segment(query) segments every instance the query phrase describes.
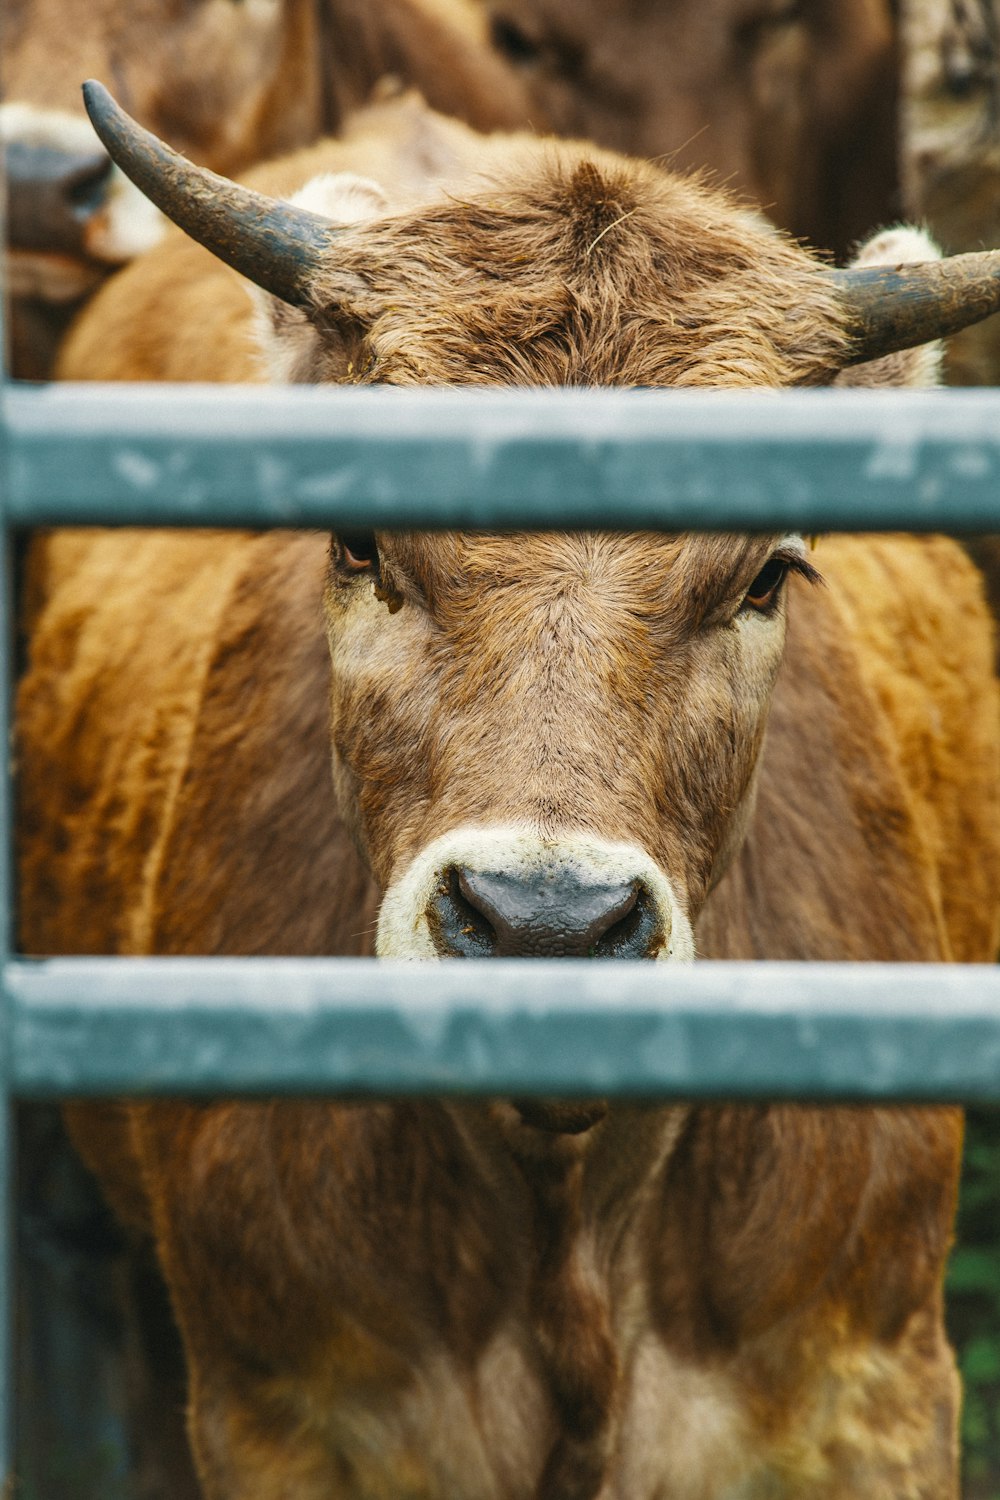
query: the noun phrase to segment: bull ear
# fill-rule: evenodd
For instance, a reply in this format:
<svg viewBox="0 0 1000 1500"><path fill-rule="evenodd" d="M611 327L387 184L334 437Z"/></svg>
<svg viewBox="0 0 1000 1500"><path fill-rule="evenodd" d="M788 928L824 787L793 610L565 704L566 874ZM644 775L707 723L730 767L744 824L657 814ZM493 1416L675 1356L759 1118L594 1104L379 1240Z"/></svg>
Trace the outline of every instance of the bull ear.
<svg viewBox="0 0 1000 1500"><path fill-rule="evenodd" d="M839 370L832 384L839 387L910 388L929 388L940 384L943 344L937 339ZM914 265L941 261L942 255L939 247L925 230L909 225L899 225L877 233L860 247L851 262L851 268Z"/></svg>
<svg viewBox="0 0 1000 1500"><path fill-rule="evenodd" d="M188 161L129 118L100 83L89 81L83 87L85 105L96 133L114 161L142 192L185 232L254 283L294 306L308 306L309 289L322 258L337 234L337 228L317 214L246 189Z"/></svg>
<svg viewBox="0 0 1000 1500"><path fill-rule="evenodd" d="M987 251L954 256L920 265L871 266L828 271L847 314L847 327L852 346L846 364L865 363L891 353L942 338L1000 311L1000 251Z"/></svg>
<svg viewBox="0 0 1000 1500"><path fill-rule="evenodd" d="M327 306L318 325L308 309L293 307L254 286L249 289L257 309L255 329L269 379L280 383L313 383L349 380L359 353L363 324L352 314L349 295L340 307ZM387 213L389 204L379 184L350 172L315 176L289 200L294 206L306 209L340 225L361 223ZM350 279L341 277L342 289L349 290Z"/></svg>

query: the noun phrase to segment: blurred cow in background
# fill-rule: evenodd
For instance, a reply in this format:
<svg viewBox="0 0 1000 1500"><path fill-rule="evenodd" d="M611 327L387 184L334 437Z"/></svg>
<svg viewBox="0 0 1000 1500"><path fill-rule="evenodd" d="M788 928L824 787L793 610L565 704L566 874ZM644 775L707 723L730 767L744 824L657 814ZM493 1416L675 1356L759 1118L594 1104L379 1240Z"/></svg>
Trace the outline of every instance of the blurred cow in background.
<svg viewBox="0 0 1000 1500"><path fill-rule="evenodd" d="M757 201L777 223L810 241L841 252L895 210L896 30L894 0L635 0L613 7L601 0L484 0L494 44L522 74L536 108L558 133L581 136L637 156L668 154L674 168L709 167L737 190Z"/></svg>
<svg viewBox="0 0 1000 1500"><path fill-rule="evenodd" d="M995 0L903 0L901 14L903 71L900 131L902 186L907 215L926 221L947 250L954 253L1000 244L1000 7ZM992 317L950 339L945 356L945 378L954 385L1000 384L1000 318ZM1000 536L968 538L967 547L985 576L995 618L1000 619Z"/></svg>
<svg viewBox="0 0 1000 1500"><path fill-rule="evenodd" d="M904 0L902 11L903 62L901 114L901 171L906 213L927 221L946 249L956 252L1000 244L1000 12L994 0ZM1000 319L994 318L964 332L950 344L946 356L949 381L960 385L997 383L1000 370Z"/></svg>
<svg viewBox="0 0 1000 1500"><path fill-rule="evenodd" d="M0 129L10 186L8 287L18 300L13 321L13 367L24 378L44 377L69 314L111 269L157 243L165 222L110 164L83 114L79 83L89 72L110 75L140 120L179 141L184 152L199 163L229 174L338 130L346 117L388 74L415 85L435 107L486 130L523 124L529 113L527 93L517 73L489 46L486 18L469 0L252 0L203 0L182 7L165 0L77 5L71 0L9 0L0 13Z"/></svg>
<svg viewBox="0 0 1000 1500"><path fill-rule="evenodd" d="M895 210L895 32L891 0L693 0L647 0L611 8L591 0L367 0L203 0L179 10L160 0L134 5L96 4L66 19L71 0L11 0L2 22L4 104L0 116L12 180L12 288L23 299L15 325L15 369L26 376L44 376L66 313L106 272L155 242L162 226L100 153L79 108L78 82L89 73L111 77L137 118L172 139L197 162L230 173L339 129L385 75L418 88L433 107L484 130L522 126L574 135L638 155L667 156L679 167L704 166L762 205L780 225L838 252Z"/></svg>

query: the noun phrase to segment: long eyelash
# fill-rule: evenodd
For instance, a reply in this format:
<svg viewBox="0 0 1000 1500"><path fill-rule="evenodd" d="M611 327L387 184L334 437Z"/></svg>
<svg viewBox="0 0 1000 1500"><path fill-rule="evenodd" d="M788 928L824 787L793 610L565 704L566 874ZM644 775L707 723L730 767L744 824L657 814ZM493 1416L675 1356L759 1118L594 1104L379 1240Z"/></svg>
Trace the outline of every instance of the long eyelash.
<svg viewBox="0 0 1000 1500"><path fill-rule="evenodd" d="M826 581L820 571L797 551L789 548L777 550L772 556L772 560L776 560L786 565L790 571L796 572L811 584L825 586Z"/></svg>

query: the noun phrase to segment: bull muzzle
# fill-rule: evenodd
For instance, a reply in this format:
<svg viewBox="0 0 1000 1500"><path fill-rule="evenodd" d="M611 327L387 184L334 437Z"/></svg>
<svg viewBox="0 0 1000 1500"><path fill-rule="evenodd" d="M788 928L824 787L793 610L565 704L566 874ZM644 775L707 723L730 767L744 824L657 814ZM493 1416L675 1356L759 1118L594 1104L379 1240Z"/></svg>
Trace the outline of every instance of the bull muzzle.
<svg viewBox="0 0 1000 1500"><path fill-rule="evenodd" d="M377 945L379 956L417 959L542 957L686 960L693 957L693 937L683 900L654 860L637 846L606 841L588 832L568 832L556 838L542 838L529 829L507 825L481 826L467 825L433 840L389 883L380 912Z"/></svg>
<svg viewBox="0 0 1000 1500"><path fill-rule="evenodd" d="M3 161L8 193L8 230L10 242L14 249L81 255L87 254L87 225L105 207L113 164L109 156L96 145L93 151L66 150L58 146L12 141L3 146Z"/></svg>
<svg viewBox="0 0 1000 1500"><path fill-rule="evenodd" d="M664 924L655 899L645 882L638 878L611 882L585 881L575 867L557 864L524 877L502 870L476 870L451 865L431 898L428 920L432 938L441 957L654 958L665 944Z"/></svg>

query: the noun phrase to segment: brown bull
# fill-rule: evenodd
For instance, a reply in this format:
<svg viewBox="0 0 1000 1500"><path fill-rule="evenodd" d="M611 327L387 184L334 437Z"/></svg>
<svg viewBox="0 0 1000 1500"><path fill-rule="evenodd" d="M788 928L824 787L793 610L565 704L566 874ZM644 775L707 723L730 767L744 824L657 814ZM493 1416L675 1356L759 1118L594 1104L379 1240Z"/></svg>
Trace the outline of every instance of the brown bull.
<svg viewBox="0 0 1000 1500"><path fill-rule="evenodd" d="M992 958L997 942L999 707L991 669L991 631L977 576L945 539L835 538L810 555L798 536L366 534L339 537L61 533L36 544L30 577L31 661L20 692L22 942L29 951L356 953L369 947L370 871L381 894L376 950L411 957L590 951L648 957ZM955 1496L957 1381L941 1323L941 1276L951 1228L961 1124L957 1111L515 1104L503 1102L144 1104L76 1111L77 1137L124 1218L155 1241L188 1353L191 1438L206 1500L328 1500L329 1495L591 1498ZM907 231L870 248L867 267L839 275L697 184L592 149L517 139L483 147L478 171L394 205L369 181L341 174L311 187L296 209L200 182L100 106L106 139L167 210L268 288L258 320L264 359L278 377L329 382L783 386L829 382L855 363L862 384L917 379L927 357L897 352L997 305L994 261L880 269L931 249ZM207 290L231 274L177 247L176 327L192 314L225 379L234 305L221 301L218 343ZM162 298L165 251L105 293L88 316L106 329L122 296L140 344L142 297ZM321 588L334 676L327 688L317 621ZM340 820L325 791L330 742ZM269 221L268 249L246 225Z"/></svg>

